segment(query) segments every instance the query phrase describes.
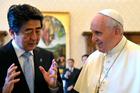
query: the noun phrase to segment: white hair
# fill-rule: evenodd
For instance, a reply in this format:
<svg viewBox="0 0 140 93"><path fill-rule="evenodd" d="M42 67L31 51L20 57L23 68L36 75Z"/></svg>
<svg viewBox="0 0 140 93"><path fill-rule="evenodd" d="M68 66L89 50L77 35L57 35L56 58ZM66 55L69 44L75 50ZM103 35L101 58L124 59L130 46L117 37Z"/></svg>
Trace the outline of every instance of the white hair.
<svg viewBox="0 0 140 93"><path fill-rule="evenodd" d="M106 25L111 28L115 28L113 27L120 29L121 33L123 33L123 25L121 24L117 21L111 18L108 18Z"/></svg>

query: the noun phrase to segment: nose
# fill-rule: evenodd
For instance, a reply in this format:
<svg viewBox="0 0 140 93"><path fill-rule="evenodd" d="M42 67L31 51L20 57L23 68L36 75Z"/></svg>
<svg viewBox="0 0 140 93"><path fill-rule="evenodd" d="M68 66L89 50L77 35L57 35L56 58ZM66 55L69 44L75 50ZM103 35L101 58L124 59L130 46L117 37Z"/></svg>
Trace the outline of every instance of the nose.
<svg viewBox="0 0 140 93"><path fill-rule="evenodd" d="M33 40L37 40L39 36L35 31L33 31L30 38Z"/></svg>
<svg viewBox="0 0 140 93"><path fill-rule="evenodd" d="M92 41L93 43L96 42L97 38L95 34L93 32L92 37Z"/></svg>

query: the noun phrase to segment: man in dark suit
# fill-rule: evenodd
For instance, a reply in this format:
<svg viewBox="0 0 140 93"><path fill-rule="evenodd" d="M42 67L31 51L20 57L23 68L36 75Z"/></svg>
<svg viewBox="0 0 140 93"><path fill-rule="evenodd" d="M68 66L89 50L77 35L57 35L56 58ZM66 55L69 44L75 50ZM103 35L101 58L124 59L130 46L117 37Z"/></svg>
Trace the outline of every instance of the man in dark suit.
<svg viewBox="0 0 140 93"><path fill-rule="evenodd" d="M53 54L50 52L40 48L36 47L39 41L40 37L40 31L42 27L42 21L43 17L40 11L36 8L32 6L25 4L21 5L13 5L9 8L8 15L9 31L12 36L12 40L6 45L1 48L0 49L0 93L63 93L63 85L59 73L57 69L57 65L53 59ZM24 58L22 56L25 52L29 52L31 55L29 58L31 62L32 66L33 80L33 89L30 88L28 82L28 78L25 77L24 66L23 67L24 62Z"/></svg>
<svg viewBox="0 0 140 93"><path fill-rule="evenodd" d="M71 58L67 60L68 66L68 68L66 68L63 75L62 74L62 79L65 80L65 93L79 93L77 92L73 89L79 74L80 70L74 67L74 59Z"/></svg>

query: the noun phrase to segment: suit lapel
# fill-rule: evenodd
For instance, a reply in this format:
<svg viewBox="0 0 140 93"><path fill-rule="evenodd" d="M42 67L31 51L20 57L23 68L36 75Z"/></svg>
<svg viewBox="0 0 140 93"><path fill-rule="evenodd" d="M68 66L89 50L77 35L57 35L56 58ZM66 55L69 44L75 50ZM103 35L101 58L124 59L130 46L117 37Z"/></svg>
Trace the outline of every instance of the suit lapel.
<svg viewBox="0 0 140 93"><path fill-rule="evenodd" d="M15 63L15 64L18 68L17 67L17 71L20 71L21 72L19 76L16 78L20 78L20 81L14 85L17 87L22 87L20 86L24 87L24 89L27 89L29 91L27 83L25 79L25 77L23 73L22 69L19 63L19 61L16 54L11 41L7 44L6 49L8 53L7 58L8 56L10 65L13 63ZM27 87L25 87L25 86L26 86Z"/></svg>
<svg viewBox="0 0 140 93"><path fill-rule="evenodd" d="M11 42L5 47L8 49L6 49L8 53L8 55L7 55L9 59L10 64L15 63L16 66L18 66L17 70L22 72L21 66L20 67L19 61L16 54ZM24 73L20 73L22 74Z"/></svg>

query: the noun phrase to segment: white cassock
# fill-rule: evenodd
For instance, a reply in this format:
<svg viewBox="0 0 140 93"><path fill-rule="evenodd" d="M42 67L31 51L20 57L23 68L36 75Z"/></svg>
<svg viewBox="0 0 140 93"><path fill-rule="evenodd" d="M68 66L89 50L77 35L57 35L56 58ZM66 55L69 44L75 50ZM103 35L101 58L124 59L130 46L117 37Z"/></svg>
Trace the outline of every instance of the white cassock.
<svg viewBox="0 0 140 93"><path fill-rule="evenodd" d="M80 93L96 93L95 90L97 85L101 84L100 86L99 93L140 93L140 46L137 45L123 37L122 39L117 46L107 53L103 53L98 51L98 50L91 54L87 60L87 64L85 64L81 72L74 88L76 90ZM99 82L100 80L100 84Z"/></svg>

